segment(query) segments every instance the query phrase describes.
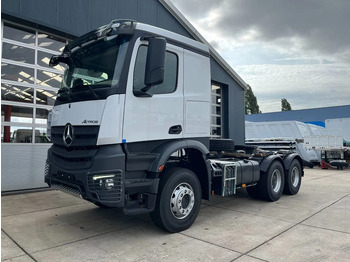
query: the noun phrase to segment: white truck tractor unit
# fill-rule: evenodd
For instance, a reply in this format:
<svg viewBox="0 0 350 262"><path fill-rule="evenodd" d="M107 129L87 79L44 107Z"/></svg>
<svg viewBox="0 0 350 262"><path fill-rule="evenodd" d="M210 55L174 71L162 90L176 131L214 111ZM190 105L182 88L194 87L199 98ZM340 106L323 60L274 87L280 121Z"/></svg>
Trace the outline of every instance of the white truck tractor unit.
<svg viewBox="0 0 350 262"><path fill-rule="evenodd" d="M56 101L48 120L48 134L53 144L49 150L45 170L45 182L51 187L76 195L101 207L121 208L126 215L134 215L149 212L156 225L170 232L178 232L189 228L196 219L203 199L210 200L212 195L229 196L235 194L237 188L246 187L250 196L276 202L283 192L295 195L299 190L303 173L302 161L299 155L288 151L270 152L247 146L235 146L231 139L210 139L211 78L209 49L206 45L171 32L130 20L114 20L109 24L82 36L67 45L61 55L51 57L50 66L64 64L66 68Z"/></svg>

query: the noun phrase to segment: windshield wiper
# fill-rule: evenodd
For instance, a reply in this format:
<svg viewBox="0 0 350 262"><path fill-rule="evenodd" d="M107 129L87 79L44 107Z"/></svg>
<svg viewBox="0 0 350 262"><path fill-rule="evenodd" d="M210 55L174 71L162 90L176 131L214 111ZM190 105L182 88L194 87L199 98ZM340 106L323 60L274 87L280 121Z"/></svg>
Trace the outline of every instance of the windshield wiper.
<svg viewBox="0 0 350 262"><path fill-rule="evenodd" d="M92 88L90 85L86 85L80 84L79 85L75 85L73 88L73 89L79 91L77 90L81 91L79 90L84 87L87 87L90 92L96 100L100 99L99 95L97 95L97 94ZM84 91L84 89L81 90L82 91Z"/></svg>
<svg viewBox="0 0 350 262"><path fill-rule="evenodd" d="M88 88L93 95L96 100L100 99L100 98L92 88L90 85L87 85Z"/></svg>

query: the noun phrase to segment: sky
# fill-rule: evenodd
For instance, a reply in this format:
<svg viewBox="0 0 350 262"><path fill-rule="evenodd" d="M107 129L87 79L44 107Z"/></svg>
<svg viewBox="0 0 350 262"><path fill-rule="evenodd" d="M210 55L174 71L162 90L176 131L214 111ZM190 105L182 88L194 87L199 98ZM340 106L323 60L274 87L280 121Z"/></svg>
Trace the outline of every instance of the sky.
<svg viewBox="0 0 350 262"><path fill-rule="evenodd" d="M294 110L345 105L350 105L350 0L203 0L170 0L200 33L232 67L252 89L257 98L260 109L263 113L281 111L281 99L286 98Z"/></svg>

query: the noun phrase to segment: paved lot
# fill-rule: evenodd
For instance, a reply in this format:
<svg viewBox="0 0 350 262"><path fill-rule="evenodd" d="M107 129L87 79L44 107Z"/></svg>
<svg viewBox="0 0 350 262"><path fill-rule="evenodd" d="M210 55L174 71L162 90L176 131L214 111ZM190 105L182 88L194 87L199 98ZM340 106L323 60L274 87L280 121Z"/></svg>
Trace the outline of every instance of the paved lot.
<svg viewBox="0 0 350 262"><path fill-rule="evenodd" d="M204 201L196 222L189 230L176 234L168 234L154 226L147 215L134 217L126 217L111 209L102 209L79 199L57 191L50 191L2 197L2 250L1 261L155 261L257 261L350 261L350 169L344 171L313 169L306 169L301 190L297 196L283 196L278 202L272 203L254 200L248 197L243 189L236 196L228 198L215 197L210 203Z"/></svg>

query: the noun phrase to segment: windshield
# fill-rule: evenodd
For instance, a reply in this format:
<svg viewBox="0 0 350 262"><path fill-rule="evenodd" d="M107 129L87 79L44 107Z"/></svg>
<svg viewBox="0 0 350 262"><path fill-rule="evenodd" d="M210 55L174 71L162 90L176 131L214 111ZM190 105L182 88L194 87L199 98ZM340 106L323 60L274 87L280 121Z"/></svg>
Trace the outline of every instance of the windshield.
<svg viewBox="0 0 350 262"><path fill-rule="evenodd" d="M69 67L65 70L60 89L58 93L58 99L65 102L78 101L92 99L98 99L103 97L103 92L109 89L113 86L118 86L128 45L129 36L115 36L95 41L82 47L75 47L69 57L70 62L68 63Z"/></svg>

